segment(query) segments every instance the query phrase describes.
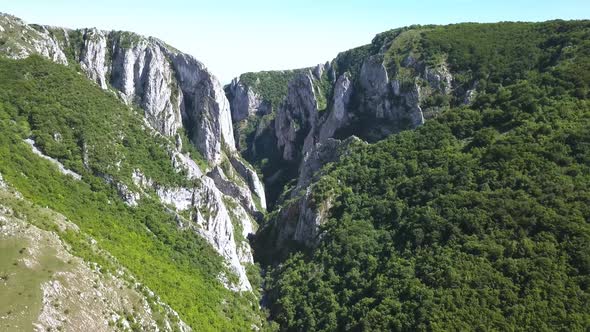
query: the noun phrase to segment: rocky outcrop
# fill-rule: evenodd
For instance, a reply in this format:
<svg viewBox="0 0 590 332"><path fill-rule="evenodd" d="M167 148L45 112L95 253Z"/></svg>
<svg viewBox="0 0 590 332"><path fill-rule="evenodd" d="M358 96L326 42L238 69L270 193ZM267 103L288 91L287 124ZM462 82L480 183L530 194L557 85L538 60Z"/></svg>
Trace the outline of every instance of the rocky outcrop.
<svg viewBox="0 0 590 332"><path fill-rule="evenodd" d="M217 188L225 195L235 198L248 213L257 219L261 219L262 215L255 203L250 191L245 184L240 185L241 179L236 179L237 175L235 174L226 174L220 166L217 166L206 175L215 181L214 182ZM227 172L234 173L233 169L229 168ZM233 178L229 180L228 175Z"/></svg>
<svg viewBox="0 0 590 332"><path fill-rule="evenodd" d="M3 320L4 329L22 330L19 326L31 326L33 330L46 331L64 330L69 331L89 330L94 331L107 331L130 330L133 324L135 329L146 331L179 331L188 332L192 330L171 307L163 301L112 256L98 245L96 240L81 231L79 227L64 216L48 208L43 208L29 201L13 188L1 185L0 175L0 245L7 254L18 244L21 251L15 261L20 267L11 271L3 281L4 288L13 290L14 296L24 288L29 296L20 296L10 305L22 315L4 315ZM60 236L65 232L83 238L97 260L93 262L76 256L69 245ZM41 276L38 272L52 270L52 273ZM104 263L108 263L109 269L105 269ZM23 209L27 211L27 215L22 214ZM31 301L31 295L38 299Z"/></svg>
<svg viewBox="0 0 590 332"><path fill-rule="evenodd" d="M67 58L63 51L60 47L58 42L50 32L44 27L34 26L30 26L20 19L7 14L0 13L0 37L4 37L2 45L0 45L0 53L4 54L12 58L17 59L25 58L32 54L39 54L59 64L68 64ZM11 39L10 37L14 38L15 35L19 39Z"/></svg>
<svg viewBox="0 0 590 332"><path fill-rule="evenodd" d="M194 190L188 188L184 188L157 188L157 194L161 201L166 204L173 206L177 211L183 211L187 210L193 206L193 202Z"/></svg>
<svg viewBox="0 0 590 332"><path fill-rule="evenodd" d="M158 189L157 193L161 201L172 206L179 212L188 210L192 212L192 219L189 227L204 237L225 260L234 273L238 276L238 283L234 289L241 291L248 291L252 289L251 285L247 277L243 262L252 262L252 257L249 248L243 249L244 246L249 247L247 243L236 241L236 234L231 213L234 217L239 216L244 219L235 220L241 224L243 230L250 231L254 229L252 222L243 209L238 203L228 205L225 201L233 201L233 198L224 195L216 186L211 178L203 177L198 185L193 188L164 188Z"/></svg>
<svg viewBox="0 0 590 332"><path fill-rule="evenodd" d="M299 174L296 187L291 196L294 197L299 191L308 187L317 176L318 171L326 164L337 161L340 157L346 153L351 145L364 142L355 136L351 136L344 140L339 140L331 138L328 139L324 142L317 143L311 151L305 155L305 157L299 169Z"/></svg>
<svg viewBox="0 0 590 332"><path fill-rule="evenodd" d="M333 106L326 119L323 123L319 131L319 141L324 142L329 138L333 137L336 131L348 124L350 116L348 109L348 107L353 90L353 85L349 73L345 73L340 76L336 82L334 87Z"/></svg>
<svg viewBox="0 0 590 332"><path fill-rule="evenodd" d="M229 103L219 82L200 62L188 55L170 49L166 49L167 56L169 57L174 70L176 79L183 95L183 99L181 107L181 113L188 126L187 130L191 135L191 140L208 161L214 164L221 162L222 147L226 147L229 152L235 152L235 144Z"/></svg>
<svg viewBox="0 0 590 332"><path fill-rule="evenodd" d="M158 43L145 38L125 33L120 33L113 36L111 75L111 85L120 92L121 98L128 104L136 103L146 111L146 118L151 126L163 135L173 136L182 125L182 120L180 115L182 96L182 92L177 86L170 63Z"/></svg>
<svg viewBox="0 0 590 332"><path fill-rule="evenodd" d="M264 190L255 172L246 164L238 161L229 102L219 82L202 63L154 38L147 38L128 32L110 32L93 29L69 30L39 26L32 27L15 18L0 15L0 37L7 40L0 48L0 52L21 59L32 54L39 54L61 64L78 63L83 72L101 88L115 92L122 101L130 106L140 106L144 111L145 128L152 136L161 135L172 138L166 147L173 167L187 179L186 183L199 183L194 187L165 188L147 178L140 169L134 169L128 180L118 175L97 174L113 187L126 205L136 206L146 197L157 197L163 203L174 207L168 211L176 214L180 226L189 228L204 237L226 261L231 270L237 274L238 282L227 287L241 291L251 290L244 265L252 262L252 255L247 237L255 228L252 216L260 217L266 205ZM188 154L182 152L181 127L188 133L191 142L208 162L202 170ZM238 170L230 174L219 167L222 157L237 161L227 164L231 170L233 163ZM79 175L67 170L57 160L53 160L63 173L80 180ZM88 170L88 147L82 142L83 163ZM204 175L205 168L212 170L208 176ZM262 109L264 105L248 106ZM192 217L186 221L186 215L186 211ZM61 139L57 132L53 139ZM122 161L117 162L118 171Z"/></svg>
<svg viewBox="0 0 590 332"><path fill-rule="evenodd" d="M246 180L248 186L251 192L258 197L262 209L266 210L267 206L266 201L266 197L264 187L257 174L253 169L239 158L233 156L229 159L234 169L239 173L242 178Z"/></svg>
<svg viewBox="0 0 590 332"><path fill-rule="evenodd" d="M241 83L238 78L235 78L226 89L226 92L230 101L230 108L233 122L238 122L247 118L253 115L262 115L269 114L272 110L270 102L263 99L260 95L256 93L249 87Z"/></svg>
<svg viewBox="0 0 590 332"><path fill-rule="evenodd" d="M303 244L307 246L314 246L318 238L319 226L322 224L327 213L332 206L331 200L317 203L311 201L312 187L313 181L318 179L321 168L328 163L338 161L348 150L350 145L363 142L355 136L352 136L343 141L329 138L324 142L316 144L312 150L307 153L302 163L299 171L299 175L295 189L291 191L291 198L296 200L292 204L298 205L296 209L291 208L286 211L293 217L289 219L297 222L292 229L286 229L281 231L281 237L289 239ZM293 211L298 212L293 215Z"/></svg>
<svg viewBox="0 0 590 332"><path fill-rule="evenodd" d="M3 178L2 174L0 172L0 189L6 189L7 187L7 185Z"/></svg>
<svg viewBox="0 0 590 332"><path fill-rule="evenodd" d="M34 154L35 154L50 162L55 165L62 174L70 176L73 178L77 180L81 180L83 177L79 174L73 171L68 169L59 161L53 158L46 155L36 147L35 141L29 138L30 139L25 139L25 143L27 143L31 148Z"/></svg>
<svg viewBox="0 0 590 332"><path fill-rule="evenodd" d="M431 88L435 89L444 94L450 94L452 87L452 76L449 71L447 65L443 63L439 66L437 68L425 67L423 75L424 79L428 82L428 84Z"/></svg>
<svg viewBox="0 0 590 332"><path fill-rule="evenodd" d="M352 136L343 141L330 138L322 143L317 143L307 154L301 164L296 186L290 192L274 217L257 232L255 243L261 259L268 258L263 252L273 251L272 259L279 260L285 257L292 248L303 247L314 247L321 238L320 227L325 221L334 202L329 198L320 202L312 200L313 184L320 176L320 169L328 163L337 161L344 156L353 144L364 144L361 140L354 136Z"/></svg>
<svg viewBox="0 0 590 332"><path fill-rule="evenodd" d="M321 80L323 75L326 74L328 78L331 82L334 82L335 76L336 76L335 71L331 63L329 61L324 64L319 64L315 66L312 72L314 76L317 80Z"/></svg>
<svg viewBox="0 0 590 332"><path fill-rule="evenodd" d="M420 90L418 84L414 84L407 91L400 81L396 80L390 83L387 71L380 56L373 56L366 59L361 68L359 81L364 93L364 111L369 112L377 119L386 119L397 124L408 122L411 127L415 127L421 125L424 121L422 110L420 106ZM394 96L398 98L394 100Z"/></svg>
<svg viewBox="0 0 590 332"><path fill-rule="evenodd" d="M142 195L138 192L132 190L128 185L117 180L110 175L106 174L99 174L100 177L107 183L114 187L117 192L118 196L122 199L125 204L132 207L136 207L138 205Z"/></svg>
<svg viewBox="0 0 590 332"><path fill-rule="evenodd" d="M84 35L84 46L83 46L79 61L81 67L90 79L94 80L103 90L108 88L106 75L109 69L107 61L107 37L105 32L93 28L85 30Z"/></svg>
<svg viewBox="0 0 590 332"><path fill-rule="evenodd" d="M311 72L298 74L289 84L288 93L283 103L278 109L275 121L275 132L277 136L277 142L278 146L282 151L282 155L285 160L291 161L295 160L300 153L302 144L306 136L315 129L316 124L318 117L318 103L315 95Z"/></svg>
<svg viewBox="0 0 590 332"><path fill-rule="evenodd" d="M389 80L387 71L383 64L382 60L377 55L366 59L361 68L359 80L362 88L364 88L366 97L375 102L376 116L381 117L385 110L385 101L379 99L385 99L389 91Z"/></svg>
<svg viewBox="0 0 590 332"><path fill-rule="evenodd" d="M170 151L173 166L178 172L185 171L188 179L194 179L199 178L203 176L203 172L195 162L188 154L183 154L176 150Z"/></svg>
<svg viewBox="0 0 590 332"><path fill-rule="evenodd" d="M15 58L24 58L32 54L40 54L60 64L69 64L64 50L78 49L71 55L87 76L104 89L114 89L127 104L134 104L144 109L147 122L162 135L173 137L185 123L192 142L210 163L216 164L220 161L223 147L230 153L236 151L229 103L219 82L201 63L189 55L180 52L154 38L147 38L132 33L116 31L111 32L95 29L68 30L51 27L35 26L36 29L20 20L7 15L0 15L0 37L4 37L8 40L0 48L1 52ZM81 36L82 41L75 45L70 35ZM56 35L61 36L58 42ZM21 34L22 38L14 38Z"/></svg>

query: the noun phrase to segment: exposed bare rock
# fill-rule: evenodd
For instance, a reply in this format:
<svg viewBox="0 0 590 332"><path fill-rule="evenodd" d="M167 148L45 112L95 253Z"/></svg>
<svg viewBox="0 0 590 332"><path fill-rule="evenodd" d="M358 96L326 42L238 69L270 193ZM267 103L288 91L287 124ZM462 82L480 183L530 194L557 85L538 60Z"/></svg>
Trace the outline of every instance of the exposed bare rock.
<svg viewBox="0 0 590 332"><path fill-rule="evenodd" d="M182 97L182 92L177 86L170 63L158 44L139 36L121 33L113 37L111 80L112 86L120 91L122 99L129 104L135 102L146 111L146 117L151 126L163 135L173 136L182 125L180 112Z"/></svg>
<svg viewBox="0 0 590 332"><path fill-rule="evenodd" d="M192 189L184 188L157 188L157 194L161 201L166 204L174 206L175 210L181 211L188 210L193 204L194 191Z"/></svg>
<svg viewBox="0 0 590 332"><path fill-rule="evenodd" d="M157 192L162 202L172 205L178 211L190 210L194 212L193 219L194 224L192 228L206 239L225 260L233 272L237 274L239 279L238 284L230 288L240 291L248 291L252 289L243 265L245 252L250 253L249 249L238 249L247 244L241 243L237 245L235 231L230 212L242 218L234 220L240 223L242 229L253 230L252 222L243 209L237 202L232 207L225 203L234 200L230 197L225 197L217 187L212 179L208 177L203 177L200 184L193 188L160 188Z"/></svg>
<svg viewBox="0 0 590 332"><path fill-rule="evenodd" d="M126 204L133 207L137 206L139 201L141 198L141 194L130 189L129 186L114 179L111 175L105 174L100 174L100 176L104 181L112 186L116 189L119 196L124 202Z"/></svg>
<svg viewBox="0 0 590 332"><path fill-rule="evenodd" d="M360 81L361 85L366 91L368 97L383 97L389 92L388 86L389 80L387 71L384 66L380 57L374 56L364 60L360 74Z"/></svg>
<svg viewBox="0 0 590 332"><path fill-rule="evenodd" d="M6 14L0 13L0 37L19 36L19 40L11 40L5 37L3 45L0 46L0 52L12 58L17 59L25 58L32 54L39 54L50 59L55 62L61 64L68 64L68 61L58 42L50 32L44 27L37 27L37 29L27 24L19 18Z"/></svg>
<svg viewBox="0 0 590 332"><path fill-rule="evenodd" d="M168 49L167 53L172 63L179 86L183 93L182 115L185 119L185 123L189 123L191 127L187 128L191 136L192 141L207 160L215 164L221 162L221 152L223 144L231 152L235 151L235 145L229 103L219 82L202 64L191 56Z"/></svg>
<svg viewBox="0 0 590 332"><path fill-rule="evenodd" d="M465 105L469 105L472 104L475 99L477 95L477 91L475 89L471 89L466 92L465 97L463 102Z"/></svg>
<svg viewBox="0 0 590 332"><path fill-rule="evenodd" d="M153 187L154 184L152 180L144 175L140 170L136 169L137 170L134 170L131 176L132 176L132 180L135 185L140 188L145 189Z"/></svg>
<svg viewBox="0 0 590 332"><path fill-rule="evenodd" d="M249 214L257 218L261 218L262 216L261 211L259 211L253 199L250 191L245 184L242 186L239 184L241 180L236 179L237 174L226 174L220 166L216 166L206 175L213 180L217 188L225 195L235 198ZM234 172L231 168L227 171ZM228 176L234 178L229 180Z"/></svg>
<svg viewBox="0 0 590 332"><path fill-rule="evenodd" d="M422 110L420 106L420 91L419 87L416 83L407 91L402 87L400 81L396 80L390 83L387 72L379 56L372 56L365 60L362 67L360 75L360 83L364 91L365 104L364 105L365 111L369 112L374 115L376 119L385 119L395 124L402 124L408 121L411 127L415 127L423 124L424 120ZM411 65L413 60L406 59L407 65ZM392 99L393 96L399 96L397 100Z"/></svg>
<svg viewBox="0 0 590 332"><path fill-rule="evenodd" d="M465 96L463 100L463 104L468 105L472 104L475 100L477 96L477 91L478 83L476 80L472 85L470 89L469 89L465 92Z"/></svg>
<svg viewBox="0 0 590 332"><path fill-rule="evenodd" d="M298 74L289 84L288 93L283 104L279 107L275 121L275 129L278 147L283 151L282 155L285 160L294 160L300 152L301 148L297 147L302 143L309 132L314 130L318 117L318 103L316 98L312 81L311 72Z"/></svg>
<svg viewBox="0 0 590 332"><path fill-rule="evenodd" d="M243 85L236 77L227 88L227 92L230 102L232 119L234 123L245 119L253 115L262 115L269 114L272 110L270 103L266 101L249 87Z"/></svg>
<svg viewBox="0 0 590 332"><path fill-rule="evenodd" d="M315 147L307 153L305 158L302 162L296 187L290 193L289 198L278 211L277 215L258 232L257 236L264 236L266 247L257 250L277 250L276 259L287 252L289 243L294 243L298 246L314 247L321 236L319 229L320 225L325 221L329 211L334 202L329 198L321 202L316 202L311 199L313 188L312 182L320 176L319 171L325 164L339 160L348 150L352 144L358 144L363 142L354 135L343 141L329 138L323 143L317 143Z"/></svg>
<svg viewBox="0 0 590 332"><path fill-rule="evenodd" d="M349 74L345 73L339 77L335 84L333 102L333 107L326 119L322 124L319 134L319 141L323 142L332 137L337 130L345 126L349 120L348 107L353 90L353 86Z"/></svg>
<svg viewBox="0 0 590 332"><path fill-rule="evenodd" d="M317 80L321 80L324 74L328 75L328 79L332 82L334 82L335 76L335 71L332 65L328 60L327 62L323 64L319 64L315 66L312 72L314 76Z"/></svg>
<svg viewBox="0 0 590 332"><path fill-rule="evenodd" d="M236 240L237 251L238 257L241 263L247 263L245 264L253 263L253 257L252 250L247 239L255 233L256 231L255 223L253 223L248 214L243 208L239 207L234 209L230 209L230 213L232 213L236 219L241 220L241 234L235 234Z"/></svg>
<svg viewBox="0 0 590 332"><path fill-rule="evenodd" d="M14 58L25 58L32 54L39 54L61 64L68 64L64 48L77 50L72 55L89 78L96 82L103 89L116 89L122 100L129 104L135 104L145 110L145 116L151 126L164 136L174 136L184 123L188 124L191 141L210 163L217 164L221 158L221 151L224 146L231 152L235 151L235 145L229 103L219 82L200 62L188 55L180 52L154 38L147 38L128 32L109 32L95 29L68 30L50 27L31 26L16 18L4 14L0 16L1 35L7 36L8 41L0 47L0 51ZM80 45L71 45L69 34L82 34L82 41ZM18 39L12 36L21 34L24 38ZM61 41L57 41L55 34L61 35Z"/></svg>
<svg viewBox="0 0 590 332"><path fill-rule="evenodd" d="M251 290L242 262L246 262L251 255L247 241L242 241L237 246L234 239L238 236L245 239L245 234L234 234L234 223L242 229L251 232L253 228L252 219L247 213L259 213L250 189L259 197L263 209L265 205L264 190L255 172L246 167L237 171L244 179L243 184L235 184L228 174L217 173L217 184L234 197L225 196L190 157L182 152L178 137L179 129L183 127L189 135L190 141L205 158L209 167L213 168L220 163L224 154L230 158L237 158L229 103L219 82L202 63L154 38L148 38L127 32L92 29L68 30L59 28L28 25L20 20L6 15L0 15L0 37L7 37L7 42L0 46L0 52L15 58L24 58L32 54L38 54L61 64L68 64L68 59L79 64L83 72L103 89L114 91L125 104L141 107L145 112L145 126L177 141L176 148L167 147L172 164L177 171L186 174L186 179L202 183L196 188L160 188L137 168L130 176L133 183L106 175L99 175L114 187L127 205L136 206L142 197L155 194L165 203L171 204L178 211L195 209L194 225L198 225L199 232L226 260L239 276L238 290ZM251 107L257 108L259 112L267 112L251 93L246 92L248 113ZM88 170L88 147L83 143L83 163ZM58 163L61 171L78 179L79 175L68 170Z"/></svg>
<svg viewBox="0 0 590 332"><path fill-rule="evenodd" d="M450 94L452 87L452 80L453 78L448 69L447 65L443 63L443 64L435 68L425 67L423 76L428 83L430 87L439 91L444 94Z"/></svg>
<svg viewBox="0 0 590 332"><path fill-rule="evenodd" d="M266 210L267 207L266 202L266 197L264 187L257 174L253 169L239 158L232 156L230 159L230 161L235 170L239 173L242 178L246 180L251 192L259 198L261 207L262 209Z"/></svg>
<svg viewBox="0 0 590 332"><path fill-rule="evenodd" d="M188 179L194 179L199 178L203 176L203 172L202 171L193 159L191 159L189 155L180 153L178 150L171 150L170 153L172 161L173 166L178 172L185 171Z"/></svg>
<svg viewBox="0 0 590 332"><path fill-rule="evenodd" d="M46 208L41 208L32 204L8 188L3 188L0 192L2 198L0 206L0 245L3 249L3 255L14 256L15 262L10 270L9 278L2 279L3 295L13 300L3 305L8 305L8 315L4 309L2 315L3 328L10 330L32 329L42 331L56 330L71 331L89 330L96 331L116 331L118 326L131 327L131 324L144 331L180 331L187 332L191 330L169 306L161 301L151 290L137 282L134 276L118 264L114 258L96 246L96 242L92 238L88 239L93 252L116 267L116 272L109 272L97 264L88 262L72 254L68 245L63 242L58 234L66 231L78 233L80 229L64 216ZM21 218L23 214L14 212L17 205L21 210L24 205L31 214L26 218ZM40 223L58 231L45 230L36 226ZM41 215L44 220L37 220Z"/></svg>
<svg viewBox="0 0 590 332"><path fill-rule="evenodd" d="M315 177L317 177L317 173L325 164L336 161L348 151L350 145L362 142L357 136L351 136L343 141L331 138L328 139L324 142L317 143L311 151L307 153L299 169L299 175L296 188L293 192L292 197L296 195L298 191L307 188Z"/></svg>
<svg viewBox="0 0 590 332"><path fill-rule="evenodd" d="M109 69L106 57L107 51L107 40L105 32L99 30L95 28L84 31L84 46L80 56L80 62L81 68L85 71L89 78L97 82L102 89L106 89L108 88L106 75Z"/></svg>

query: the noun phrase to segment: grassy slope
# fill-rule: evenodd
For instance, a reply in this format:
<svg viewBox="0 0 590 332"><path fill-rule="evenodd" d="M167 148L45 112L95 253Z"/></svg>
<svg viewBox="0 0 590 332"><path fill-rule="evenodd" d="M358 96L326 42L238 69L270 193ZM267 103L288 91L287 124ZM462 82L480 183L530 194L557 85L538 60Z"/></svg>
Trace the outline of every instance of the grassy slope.
<svg viewBox="0 0 590 332"><path fill-rule="evenodd" d="M178 328L178 318L166 308L152 294L109 255L95 246L93 239L79 232L77 227L59 214L31 203L9 188L0 188L0 226L2 230L0 237L0 279L0 311L3 315L2 327L6 331L32 331L39 328L49 330L53 328L70 330L95 329L107 324L113 328L123 329L125 319L132 330L136 331L148 328L156 324L161 328L169 323L173 329ZM86 263L78 257L71 255L60 239L67 232L85 242L92 248L95 257L99 257L113 267L114 273L95 265ZM63 287L53 288L52 283ZM46 292L49 288L57 292Z"/></svg>

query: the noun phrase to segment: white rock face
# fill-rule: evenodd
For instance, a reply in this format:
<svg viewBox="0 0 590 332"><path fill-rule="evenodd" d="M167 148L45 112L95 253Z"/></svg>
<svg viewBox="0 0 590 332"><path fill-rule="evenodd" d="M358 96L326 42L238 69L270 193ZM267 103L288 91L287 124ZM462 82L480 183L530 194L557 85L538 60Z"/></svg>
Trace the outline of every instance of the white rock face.
<svg viewBox="0 0 590 332"><path fill-rule="evenodd" d="M40 27L36 30L19 19L6 15L0 15L0 26L4 30L0 33L10 39L9 46L0 46L0 52L15 58L25 58L32 54L39 54L61 64L68 64L64 49L76 49L74 56L87 76L94 81L103 89L115 88L122 100L129 104L135 104L144 109L147 122L161 134L167 136L174 136L183 125L183 120L188 123L191 141L210 163L217 164L220 160L223 146L230 152L236 151L229 103L219 82L201 63L189 55L183 54L154 38L147 38L128 32L109 32L96 29L84 29L73 31L52 27ZM81 45L72 45L68 34L80 32L83 40ZM59 34L63 40L57 41L54 34ZM19 40L13 36L23 35Z"/></svg>
<svg viewBox="0 0 590 332"><path fill-rule="evenodd" d="M291 192L289 201L278 212L278 217L270 222L270 227L274 227L273 234L269 235L279 244L290 241L294 241L310 247L316 245L320 237L319 226L324 222L328 212L334 202L329 198L323 202L315 203L310 199L313 189L313 181L317 180L318 172L325 164L339 160L348 150L349 146L363 141L354 136L352 136L343 141L330 138L324 142L318 143L306 154L299 170L299 175L296 187Z"/></svg>
<svg viewBox="0 0 590 332"><path fill-rule="evenodd" d="M245 119L253 115L263 115L268 114L273 110L269 102L263 100L261 96L256 93L249 87L243 85L239 80L239 78L235 78L230 84L227 92L229 96L232 119L234 123Z"/></svg>
<svg viewBox="0 0 590 332"><path fill-rule="evenodd" d="M167 50L167 55L171 60L178 84L183 93L182 114L191 127L187 128L192 134L192 141L207 160L215 164L221 162L221 153L223 143L230 153L236 151L229 103L219 82L200 62L188 55Z"/></svg>
<svg viewBox="0 0 590 332"><path fill-rule="evenodd" d="M185 188L161 188L157 190L158 196L163 203L174 206L176 210L181 211L187 210L193 206L193 190Z"/></svg>
<svg viewBox="0 0 590 332"><path fill-rule="evenodd" d="M252 256L248 245L244 243L236 243L233 223L230 215L230 211L224 202L224 196L211 178L203 177L200 186L191 189L185 188L159 189L157 194L163 202L174 206L179 211L194 209L193 222L198 226L194 229L205 238L225 260L234 273L238 275L239 281L235 289L241 291L248 291L252 289L242 262L252 262ZM234 216L238 217L244 231L253 231L251 220L239 204L235 204ZM231 200L231 197L226 197L226 200Z"/></svg>
<svg viewBox="0 0 590 332"><path fill-rule="evenodd" d="M146 177L140 170L137 169L133 171L132 176L132 180L134 184L138 187L143 189L152 187L154 185L152 180L151 179Z"/></svg>
<svg viewBox="0 0 590 332"><path fill-rule="evenodd" d="M318 80L322 79L322 77L325 73L328 75L328 79L333 83L335 78L335 71L331 63L328 61L327 63L321 64L316 65L312 71L315 78Z"/></svg>
<svg viewBox="0 0 590 332"><path fill-rule="evenodd" d="M45 56L49 58L53 61L57 63L67 65L68 63L67 59L64 53L59 46L58 42L55 39L45 27L41 27L42 31L38 31L41 37L40 39L36 39L33 43L33 46L36 52Z"/></svg>
<svg viewBox="0 0 590 332"><path fill-rule="evenodd" d="M444 94L450 94L452 87L452 81L453 77L450 73L445 63L436 68L425 67L423 75L426 80L429 84L429 86L439 91Z"/></svg>
<svg viewBox="0 0 590 332"><path fill-rule="evenodd" d="M149 195L152 189L163 203L174 206L177 211L195 209L194 229L201 235L223 256L230 267L239 277L239 283L232 288L238 290L252 290L242 263L253 262L248 241L236 241L232 220L238 223L243 232L238 238L245 238L254 228L251 217L248 213L260 212L254 203L250 189L260 198L261 204L265 209L264 189L255 172L245 165L238 172L244 179L245 185L237 186L225 176L219 184L224 189L238 188L239 194L235 198L224 195L211 178L205 176L197 164L186 154L182 153L177 132L185 123L192 142L213 168L221 161L224 151L231 160L236 152L229 102L219 82L199 61L178 51L156 39L125 32L108 32L95 29L85 29L74 31L51 27L41 27L37 30L18 19L0 14L0 37L7 36L7 32L23 35L26 40L11 40L10 48L0 46L0 52L15 58L24 58L32 54L39 54L61 64L68 64L64 50L80 50L68 55L74 57L88 77L104 89L114 89L125 103L139 106L144 109L146 126L162 135L176 138L176 148L168 148L173 167L178 171L184 171L188 180L200 180L201 185L196 188L161 188L144 176L141 170L135 170L131 176L135 186L122 183L108 175L102 175L103 179L113 185L126 204L133 206L139 205L141 197ZM66 169L57 160L52 160L63 173L80 180L80 175ZM72 45L68 34L79 32L83 37L80 45ZM84 163L87 168L87 147L83 147ZM38 154L43 155L35 148L33 143L29 143ZM54 34L60 34L59 43ZM247 207L247 213L240 203Z"/></svg>
<svg viewBox="0 0 590 332"><path fill-rule="evenodd" d="M171 152L173 167L178 171L182 170L186 171L187 177L189 179L194 179L202 177L203 173L199 167L195 162L195 161L191 159L189 155L180 153L176 149Z"/></svg>
<svg viewBox="0 0 590 332"><path fill-rule="evenodd" d="M259 198L262 209L266 210L267 207L266 202L266 197L264 187L256 172L249 166L237 157L231 157L230 161L235 170L240 174L240 176L246 180L251 192Z"/></svg>
<svg viewBox="0 0 590 332"><path fill-rule="evenodd" d="M233 212L238 219L243 220L242 224L242 228L241 237L244 239L248 239L248 237L256 232L256 227L255 229L254 224L249 216L243 208L237 207ZM253 263L253 257L251 248L248 241L242 241L237 244L237 251L238 257L241 263Z"/></svg>
<svg viewBox="0 0 590 332"><path fill-rule="evenodd" d="M378 119L385 119L392 122L401 123L408 121L411 127L416 127L424 123L424 119L420 103L420 93L419 86L415 83L410 91L402 91L400 82L396 80L390 82L387 72L380 58L374 56L366 59L362 66L360 76L360 83L364 91L365 101L364 110L370 112ZM400 103L394 103L393 96L397 96L404 102ZM406 59L406 63L413 65L413 59Z"/></svg>
<svg viewBox="0 0 590 332"><path fill-rule="evenodd" d="M125 184L120 182L115 179L110 175L106 174L103 174L99 176L107 183L111 185L116 189L119 196L124 202L126 205L134 207L138 205L141 198L141 194L132 190ZM134 173L138 172L136 169Z"/></svg>
<svg viewBox="0 0 590 332"><path fill-rule="evenodd" d="M93 28L85 31L84 38L84 46L80 56L80 63L81 67L92 80L96 81L103 90L108 88L106 75L109 70L106 57L107 49L107 40L105 32Z"/></svg>
<svg viewBox="0 0 590 332"><path fill-rule="evenodd" d="M294 160L297 156L297 151L302 149L296 145L301 144L301 140L307 136L309 132L314 131L318 116L318 103L315 94L311 74L310 72L297 75L289 84L288 92L284 102L278 109L275 121L275 130L277 137L278 148L283 150L283 159L288 160Z"/></svg>
<svg viewBox="0 0 590 332"><path fill-rule="evenodd" d="M220 166L215 166L212 171L207 174L214 182L217 188L224 194L237 200L245 210L255 217L262 217L261 214L253 200L250 190L245 186L241 186L237 181L231 180L228 177ZM233 174L234 179L237 175ZM231 173L233 170L230 170Z"/></svg>
<svg viewBox="0 0 590 332"><path fill-rule="evenodd" d="M351 82L349 73L345 73L339 77L334 87L333 107L327 118L323 123L320 130L319 137L320 142L323 142L332 137L336 131L348 123L349 118L348 107L353 90L352 82Z"/></svg>
<svg viewBox="0 0 590 332"><path fill-rule="evenodd" d="M129 105L136 101L146 112L146 117L151 126L163 135L173 136L182 125L180 112L182 97L182 92L178 88L169 62L158 44L153 43L142 37L133 35L121 34L114 38L113 49L111 84L121 92L121 96ZM132 44L130 38L134 39ZM131 45L126 47L121 45Z"/></svg>

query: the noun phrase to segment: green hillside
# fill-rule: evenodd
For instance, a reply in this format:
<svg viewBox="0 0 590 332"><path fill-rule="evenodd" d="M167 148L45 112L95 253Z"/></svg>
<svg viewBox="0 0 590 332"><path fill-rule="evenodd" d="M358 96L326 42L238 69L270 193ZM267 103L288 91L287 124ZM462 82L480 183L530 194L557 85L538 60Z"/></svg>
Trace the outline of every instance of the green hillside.
<svg viewBox="0 0 590 332"><path fill-rule="evenodd" d="M430 64L445 60L454 76L457 90L477 83L477 97L469 107L452 98L436 101L448 107L415 131L406 131L371 145L355 145L342 161L325 166L322 178L312 187L316 204L329 199L335 203L328 220L321 226L322 236L318 246L295 254L268 273L267 288L272 318L285 330L312 331L451 331L478 330L587 331L590 327L590 97L590 25L589 21L553 22L541 23L466 24L420 27L393 31L380 35L374 40L392 73L400 72L399 60L410 55ZM341 71L349 58L350 69L371 50L370 46L339 55Z"/></svg>

